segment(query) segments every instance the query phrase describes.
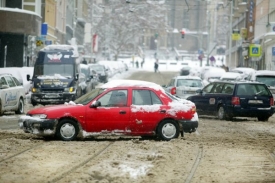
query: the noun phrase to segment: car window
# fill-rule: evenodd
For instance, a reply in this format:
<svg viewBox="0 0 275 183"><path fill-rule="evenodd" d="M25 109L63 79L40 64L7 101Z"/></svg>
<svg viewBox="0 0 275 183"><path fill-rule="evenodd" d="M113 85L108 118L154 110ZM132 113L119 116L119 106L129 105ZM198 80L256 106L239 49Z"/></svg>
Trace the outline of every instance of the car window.
<svg viewBox="0 0 275 183"><path fill-rule="evenodd" d="M12 77L15 82L17 86L21 86L22 84L16 79L18 78Z"/></svg>
<svg viewBox="0 0 275 183"><path fill-rule="evenodd" d="M263 76L265 75L262 76L258 75L260 76L256 76L256 81L261 82L269 86L275 86L275 76Z"/></svg>
<svg viewBox="0 0 275 183"><path fill-rule="evenodd" d="M221 93L228 94L233 94L233 90L234 86L233 84L227 84L229 83L225 84L224 83L224 87Z"/></svg>
<svg viewBox="0 0 275 183"><path fill-rule="evenodd" d="M194 79L178 79L177 81L177 85L176 85L177 87L180 86L196 87L202 87L202 84L200 80Z"/></svg>
<svg viewBox="0 0 275 183"><path fill-rule="evenodd" d="M255 96L253 95L262 96L269 96L271 95L269 90L268 89L265 85L255 84L240 84L238 87L237 91L237 95L251 95Z"/></svg>
<svg viewBox="0 0 275 183"><path fill-rule="evenodd" d="M81 104L85 105L89 103L92 100L105 91L105 89L100 88L96 88L94 89L90 92L80 97L74 101L77 104Z"/></svg>
<svg viewBox="0 0 275 183"><path fill-rule="evenodd" d="M171 79L167 86L174 86L175 79Z"/></svg>
<svg viewBox="0 0 275 183"><path fill-rule="evenodd" d="M214 87L214 83L210 83L210 84L206 86L203 90L203 92L208 93L210 93L213 87Z"/></svg>
<svg viewBox="0 0 275 183"><path fill-rule="evenodd" d="M133 97L132 101L133 105L147 105L162 104L162 103L158 96L153 92L149 90L133 90Z"/></svg>
<svg viewBox="0 0 275 183"><path fill-rule="evenodd" d="M112 107L127 106L127 101L128 91L126 90L112 90L101 97L97 100L101 102L101 106L106 107Z"/></svg>
<svg viewBox="0 0 275 183"><path fill-rule="evenodd" d="M6 85L8 85L4 77L1 77L0 80L0 84L1 86Z"/></svg>
<svg viewBox="0 0 275 183"><path fill-rule="evenodd" d="M12 78L13 77L8 76L4 77L6 78L7 82L10 87L15 87L16 85Z"/></svg>
<svg viewBox="0 0 275 183"><path fill-rule="evenodd" d="M213 88L211 92L212 93L222 93L223 85L225 84L221 83L216 83L216 84Z"/></svg>

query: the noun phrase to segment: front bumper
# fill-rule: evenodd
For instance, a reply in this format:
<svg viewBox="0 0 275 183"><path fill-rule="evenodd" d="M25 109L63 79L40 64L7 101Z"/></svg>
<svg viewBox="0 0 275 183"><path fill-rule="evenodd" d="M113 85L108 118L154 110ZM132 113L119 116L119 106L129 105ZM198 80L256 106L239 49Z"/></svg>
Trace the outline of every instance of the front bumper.
<svg viewBox="0 0 275 183"><path fill-rule="evenodd" d="M179 119L179 124L181 125L183 132L190 133L195 132L198 127L198 121L181 120L180 120Z"/></svg>
<svg viewBox="0 0 275 183"><path fill-rule="evenodd" d="M24 117L20 117L18 122L20 129L23 129L25 133L30 133L38 135L46 136L47 135L54 135L57 123L58 122L57 119L42 119L38 118L26 117L22 116Z"/></svg>
<svg viewBox="0 0 275 183"><path fill-rule="evenodd" d="M72 101L75 99L75 93L32 93L31 96L31 101L32 103L45 104L57 104Z"/></svg>

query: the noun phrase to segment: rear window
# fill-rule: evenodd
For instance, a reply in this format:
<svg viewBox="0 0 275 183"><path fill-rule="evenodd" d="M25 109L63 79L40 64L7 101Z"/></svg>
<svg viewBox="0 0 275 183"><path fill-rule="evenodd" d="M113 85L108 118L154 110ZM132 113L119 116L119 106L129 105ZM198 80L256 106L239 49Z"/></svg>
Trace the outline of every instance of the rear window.
<svg viewBox="0 0 275 183"><path fill-rule="evenodd" d="M256 81L266 84L268 86L275 86L275 76L257 76L256 79Z"/></svg>
<svg viewBox="0 0 275 183"><path fill-rule="evenodd" d="M259 84L240 84L239 86L238 84L237 93L235 94L240 95L248 95L265 96L270 96L271 94L269 90L265 85Z"/></svg>

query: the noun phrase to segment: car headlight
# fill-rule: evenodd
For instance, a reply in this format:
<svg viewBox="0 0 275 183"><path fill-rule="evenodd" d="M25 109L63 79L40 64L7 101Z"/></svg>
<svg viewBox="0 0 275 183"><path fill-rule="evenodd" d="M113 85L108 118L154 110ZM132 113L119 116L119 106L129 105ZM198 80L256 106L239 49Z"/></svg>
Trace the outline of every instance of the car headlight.
<svg viewBox="0 0 275 183"><path fill-rule="evenodd" d="M40 88L34 88L33 86L32 91L32 93L39 93L40 92Z"/></svg>
<svg viewBox="0 0 275 183"><path fill-rule="evenodd" d="M64 91L67 92L73 92L74 91L74 87L68 87L70 88L65 88Z"/></svg>
<svg viewBox="0 0 275 183"><path fill-rule="evenodd" d="M47 118L47 115L45 114L35 114L31 116L34 118L45 119Z"/></svg>

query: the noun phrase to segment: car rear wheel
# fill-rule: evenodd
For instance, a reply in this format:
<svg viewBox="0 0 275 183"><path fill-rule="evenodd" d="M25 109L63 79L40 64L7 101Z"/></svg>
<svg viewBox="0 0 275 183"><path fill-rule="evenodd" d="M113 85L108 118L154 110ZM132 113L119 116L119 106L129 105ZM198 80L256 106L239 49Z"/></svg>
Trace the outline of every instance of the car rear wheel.
<svg viewBox="0 0 275 183"><path fill-rule="evenodd" d="M14 112L17 114L23 114L24 112L24 102L22 98L19 99L18 109Z"/></svg>
<svg viewBox="0 0 275 183"><path fill-rule="evenodd" d="M256 117L258 118L258 121L268 121L269 117L270 116L262 115L264 116L260 116Z"/></svg>
<svg viewBox="0 0 275 183"><path fill-rule="evenodd" d="M2 116L4 112L3 113L2 107L2 103L0 99L0 116Z"/></svg>
<svg viewBox="0 0 275 183"><path fill-rule="evenodd" d="M229 114L227 113L226 112L223 106L219 106L217 113L218 119L223 120L232 120L233 117Z"/></svg>
<svg viewBox="0 0 275 183"><path fill-rule="evenodd" d="M64 141L71 141L75 140L79 132L79 128L77 123L74 121L70 119L63 119L57 126L56 130L56 134L58 138Z"/></svg>
<svg viewBox="0 0 275 183"><path fill-rule="evenodd" d="M168 141L174 138L178 138L179 134L179 126L175 121L171 120L166 120L162 121L159 125L157 129L157 134L159 138L159 139Z"/></svg>

